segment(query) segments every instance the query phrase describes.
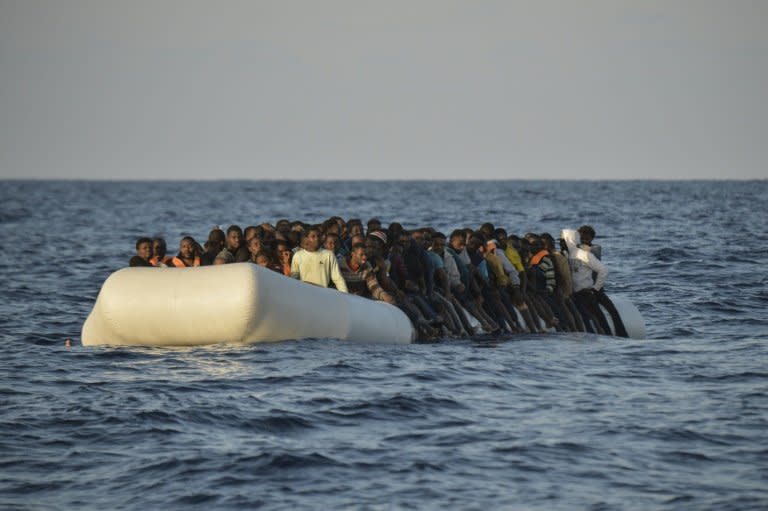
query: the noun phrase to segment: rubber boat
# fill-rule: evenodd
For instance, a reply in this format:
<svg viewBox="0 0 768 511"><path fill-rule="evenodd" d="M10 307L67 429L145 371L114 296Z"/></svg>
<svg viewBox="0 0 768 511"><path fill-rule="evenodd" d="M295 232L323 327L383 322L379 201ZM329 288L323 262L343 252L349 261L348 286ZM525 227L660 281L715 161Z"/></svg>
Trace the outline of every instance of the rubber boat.
<svg viewBox="0 0 768 511"><path fill-rule="evenodd" d="M396 306L307 284L253 264L242 263L181 269L173 268L125 268L114 273L104 282L93 308L82 329L81 342L86 345L192 346L225 343L248 344L306 338L331 338L364 343L410 343L415 341L415 332L408 317ZM645 330L642 318L632 302L616 299L615 304L631 337L644 338Z"/></svg>

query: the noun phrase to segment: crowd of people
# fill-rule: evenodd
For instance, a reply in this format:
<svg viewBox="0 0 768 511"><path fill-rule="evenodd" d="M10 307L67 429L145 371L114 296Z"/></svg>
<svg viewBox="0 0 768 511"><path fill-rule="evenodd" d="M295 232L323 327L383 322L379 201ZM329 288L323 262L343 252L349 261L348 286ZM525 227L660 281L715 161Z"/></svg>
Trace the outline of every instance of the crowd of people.
<svg viewBox="0 0 768 511"><path fill-rule="evenodd" d="M609 313L617 335L628 336L619 315L603 289L608 270L602 263L600 246L593 243L596 231L586 224L577 230L564 230L558 240L548 233L517 236L487 222L476 229L456 229L447 235L430 227L407 230L399 223L391 223L385 228L375 217L365 224L359 219L332 217L320 224L310 225L300 221L279 220L275 225L268 223L241 228L233 224L225 230L213 228L203 246L190 236L181 238L177 255L169 255L164 238L140 238L136 243L136 255L130 259L129 266L168 267L182 268L220 264L251 263L311 284L386 302L400 308L410 319L422 340L450 336L465 337L480 331L489 333L561 331L611 334L611 328L600 308L604 307Z"/></svg>

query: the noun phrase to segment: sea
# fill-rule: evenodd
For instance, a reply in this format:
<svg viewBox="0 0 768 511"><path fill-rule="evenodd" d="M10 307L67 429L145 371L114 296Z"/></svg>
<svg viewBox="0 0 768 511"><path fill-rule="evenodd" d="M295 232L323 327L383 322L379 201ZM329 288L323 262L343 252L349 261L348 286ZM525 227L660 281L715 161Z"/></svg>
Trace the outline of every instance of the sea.
<svg viewBox="0 0 768 511"><path fill-rule="evenodd" d="M196 182L0 181L0 342L5 348L0 360L0 510L318 509L511 510L735 510L768 509L768 181L218 181ZM491 222L513 233L550 232L592 224L609 271L606 291L632 300L646 321L646 339L628 339L582 334L512 335L405 345L382 343L370 345L318 338L245 346L233 345L187 348L85 347L80 344L81 328L106 277L127 264L138 236L165 236L172 252L184 234L203 241L213 226L246 225L286 218L317 222L333 215L402 223L407 229L430 225L444 232Z"/></svg>

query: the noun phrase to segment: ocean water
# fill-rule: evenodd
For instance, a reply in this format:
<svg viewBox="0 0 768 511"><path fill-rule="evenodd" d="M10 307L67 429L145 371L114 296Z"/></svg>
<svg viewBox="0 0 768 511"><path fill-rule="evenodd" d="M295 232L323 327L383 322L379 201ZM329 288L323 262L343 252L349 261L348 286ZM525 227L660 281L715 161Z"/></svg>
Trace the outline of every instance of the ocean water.
<svg viewBox="0 0 768 511"><path fill-rule="evenodd" d="M1 289L0 298L0 505L1 509L699 509L736 510L768 508L768 182L37 182L1 181L0 188ZM127 263L138 235L165 235L171 248L187 233L203 241L212 225L245 225L287 217L315 221L333 215L399 221L407 227L431 225L445 231L490 221L515 233L550 231L589 223L596 227L609 273L608 293L629 297L646 318L648 339L632 340L577 334L527 335L409 345L358 345L331 339L307 339L256 346L219 346L189 349L82 347L79 332L105 277Z"/></svg>

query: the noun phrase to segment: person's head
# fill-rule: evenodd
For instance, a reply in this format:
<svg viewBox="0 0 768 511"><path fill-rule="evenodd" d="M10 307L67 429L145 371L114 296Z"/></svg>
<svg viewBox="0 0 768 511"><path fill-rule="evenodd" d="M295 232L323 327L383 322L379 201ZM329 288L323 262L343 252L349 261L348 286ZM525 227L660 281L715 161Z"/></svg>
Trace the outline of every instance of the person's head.
<svg viewBox="0 0 768 511"><path fill-rule="evenodd" d="M226 240L226 245L229 251L233 252L237 251L241 245L242 241L243 235L242 231L240 227L236 225L232 225L227 229Z"/></svg>
<svg viewBox="0 0 768 511"><path fill-rule="evenodd" d="M356 219L350 219L347 223L347 232L349 237L351 238L357 235L363 234L363 227L362 223L360 219L354 218Z"/></svg>
<svg viewBox="0 0 768 511"><path fill-rule="evenodd" d="M359 234L355 234L350 237L350 246L352 246L358 243L366 244L365 243L365 236L362 235L362 233L357 233Z"/></svg>
<svg viewBox="0 0 768 511"><path fill-rule="evenodd" d="M186 236L181 239L179 247L179 254L182 258L189 259L193 258L195 254L195 248L196 244L195 239L189 236Z"/></svg>
<svg viewBox="0 0 768 511"><path fill-rule="evenodd" d="M530 247L530 251L533 256L542 250L544 250L544 244L541 237L535 235L533 236L526 236Z"/></svg>
<svg viewBox="0 0 768 511"><path fill-rule="evenodd" d="M468 252L473 255L476 252L484 253L484 249L486 241L484 237L479 230L471 235L468 242L466 247Z"/></svg>
<svg viewBox="0 0 768 511"><path fill-rule="evenodd" d="M284 218L278 220L275 225L276 230L280 232L285 232L291 230L291 225L289 220Z"/></svg>
<svg viewBox="0 0 768 511"><path fill-rule="evenodd" d="M433 251L440 255L443 255L444 250L446 242L446 237L444 233L438 231L432 234L432 238L431 247Z"/></svg>
<svg viewBox="0 0 768 511"><path fill-rule="evenodd" d="M347 232L347 225L345 221L342 217L338 216L334 216L330 218L333 220L337 223L338 227L338 233L340 238L345 236Z"/></svg>
<svg viewBox="0 0 768 511"><path fill-rule="evenodd" d="M292 222L291 221L290 228L291 226L291 231L293 231L301 233L305 231L306 230L305 225L303 222L296 220Z"/></svg>
<svg viewBox="0 0 768 511"><path fill-rule="evenodd" d="M324 248L331 251L336 254L338 250L340 245L339 238L338 234L334 233L335 232L326 233L326 235L323 244Z"/></svg>
<svg viewBox="0 0 768 511"><path fill-rule="evenodd" d="M377 218L373 218L369 220L368 219L366 233L369 235L373 232L382 230L382 225L381 221Z"/></svg>
<svg viewBox="0 0 768 511"><path fill-rule="evenodd" d="M425 248L429 246L429 242L431 241L431 236L429 232L423 229L417 229L411 232L411 238L420 246Z"/></svg>
<svg viewBox="0 0 768 511"><path fill-rule="evenodd" d="M330 218L323 223L321 228L322 232L326 235L333 234L338 237L340 231L340 227L338 222L334 218Z"/></svg>
<svg viewBox="0 0 768 511"><path fill-rule="evenodd" d="M592 226L588 225L582 225L578 230L580 237L580 244L591 245L596 235L595 231Z"/></svg>
<svg viewBox="0 0 768 511"><path fill-rule="evenodd" d="M260 237L264 229L258 226L250 225L243 230L243 241L247 247L249 240L256 236Z"/></svg>
<svg viewBox="0 0 768 511"><path fill-rule="evenodd" d="M498 247L498 241L494 239L491 239L486 242L484 249L486 253L489 253L494 254L496 251Z"/></svg>
<svg viewBox="0 0 768 511"><path fill-rule="evenodd" d="M278 242L276 245L276 254L281 264L286 265L290 264L293 252L290 246L287 242Z"/></svg>
<svg viewBox="0 0 768 511"><path fill-rule="evenodd" d="M493 238L494 234L495 228L493 224L489 222L486 222L480 226L479 231L488 239L489 239Z"/></svg>
<svg viewBox="0 0 768 511"><path fill-rule="evenodd" d="M153 254L153 242L150 238L146 237L142 237L137 240L135 246L137 255L146 261L148 261L152 258Z"/></svg>
<svg viewBox="0 0 768 511"><path fill-rule="evenodd" d="M302 243L301 245L303 249L310 252L314 252L318 250L320 246L320 235L321 235L319 227L315 226L312 226L303 233Z"/></svg>
<svg viewBox="0 0 768 511"><path fill-rule="evenodd" d="M258 265L264 267L271 267L272 263L270 255L264 251L260 251L255 254L254 258L254 262Z"/></svg>
<svg viewBox="0 0 768 511"><path fill-rule="evenodd" d="M387 235L382 231L376 230L369 233L365 241L366 253L369 260L375 257L383 257L384 255L387 242Z"/></svg>
<svg viewBox="0 0 768 511"><path fill-rule="evenodd" d="M528 243L531 256L532 256L545 249L543 241L539 234L533 233L526 233L525 238Z"/></svg>
<svg viewBox="0 0 768 511"><path fill-rule="evenodd" d="M212 252L217 253L223 249L225 244L226 239L226 235L220 228L215 228L209 232L208 239L205 244L206 250Z"/></svg>
<svg viewBox="0 0 768 511"><path fill-rule="evenodd" d="M455 229L451 234L449 240L449 245L454 251L459 252L463 251L466 245L466 237L464 231L460 229Z"/></svg>
<svg viewBox="0 0 768 511"><path fill-rule="evenodd" d="M555 251L555 244L554 239L550 233L545 232L540 235L540 238L542 241L545 249L551 252Z"/></svg>
<svg viewBox="0 0 768 511"><path fill-rule="evenodd" d="M523 253L530 253L531 247L528 239L524 237L522 238L516 238L517 244L516 249L520 252L521 258L523 255ZM509 240L514 239L510 236Z"/></svg>
<svg viewBox="0 0 768 511"><path fill-rule="evenodd" d="M400 236L405 230L401 224L397 222L392 222L389 226L387 230L387 235L389 240L392 245L400 243Z"/></svg>
<svg viewBox="0 0 768 511"><path fill-rule="evenodd" d="M291 231L285 234L286 239L289 243L292 248L301 246L301 234L296 231Z"/></svg>
<svg viewBox="0 0 768 511"><path fill-rule="evenodd" d="M357 243L352 246L349 255L349 262L355 266L360 266L366 263L367 259L366 250L366 245L363 243Z"/></svg>
<svg viewBox="0 0 768 511"><path fill-rule="evenodd" d="M263 246L261 238L257 237L252 237L248 242L247 246L248 250L252 257L254 257L261 251Z"/></svg>
<svg viewBox="0 0 768 511"><path fill-rule="evenodd" d="M167 245L165 239L161 237L155 237L152 243L153 255L161 259L164 258L167 252Z"/></svg>

